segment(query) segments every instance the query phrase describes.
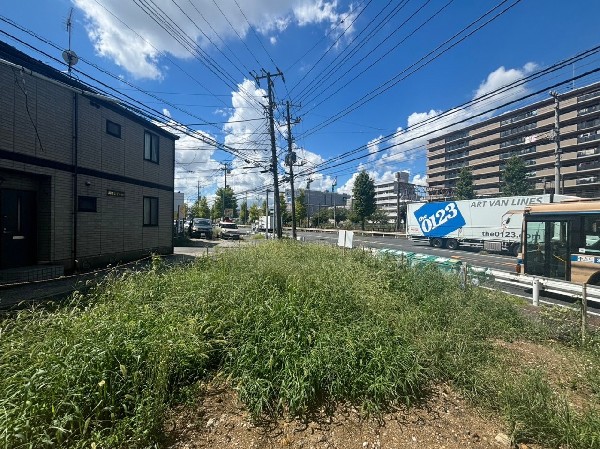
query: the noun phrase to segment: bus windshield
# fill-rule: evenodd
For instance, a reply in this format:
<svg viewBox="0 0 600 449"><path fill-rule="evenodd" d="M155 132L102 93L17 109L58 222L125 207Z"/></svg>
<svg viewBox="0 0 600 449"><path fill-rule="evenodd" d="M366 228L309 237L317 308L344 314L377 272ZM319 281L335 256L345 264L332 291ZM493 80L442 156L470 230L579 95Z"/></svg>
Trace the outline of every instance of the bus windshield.
<svg viewBox="0 0 600 449"><path fill-rule="evenodd" d="M596 284L600 284L600 202L595 200L587 201L582 201L555 203L529 207L524 214L522 238L522 258L524 274L547 277L575 282L580 282Z"/></svg>

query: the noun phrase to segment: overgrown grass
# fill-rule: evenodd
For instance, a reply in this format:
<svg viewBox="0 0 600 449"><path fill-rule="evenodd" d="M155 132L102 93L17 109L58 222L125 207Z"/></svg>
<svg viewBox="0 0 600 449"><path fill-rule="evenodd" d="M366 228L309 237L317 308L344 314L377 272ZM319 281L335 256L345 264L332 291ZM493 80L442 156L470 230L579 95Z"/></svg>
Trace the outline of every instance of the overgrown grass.
<svg viewBox="0 0 600 449"><path fill-rule="evenodd" d="M88 295L75 295L72 301L55 311L41 309L25 311L0 322L0 446L5 447L107 447L147 447L159 444L166 408L182 400L196 381L216 376L229 380L254 416L284 413L303 414L319 406L347 400L373 412L396 403L412 404L425 397L432 384L447 381L503 414L513 426L516 437L581 447L598 447L598 411L577 414L549 389L543 378L528 374L510 379L499 365L502 360L493 346L493 339L515 339L531 326L505 296L481 289L461 289L457 282L432 268L411 269L357 252L342 253L336 249L290 242L272 242L221 254L215 259L204 257L191 266L166 269L156 262L151 272L114 275ZM600 372L594 364L589 373Z"/></svg>

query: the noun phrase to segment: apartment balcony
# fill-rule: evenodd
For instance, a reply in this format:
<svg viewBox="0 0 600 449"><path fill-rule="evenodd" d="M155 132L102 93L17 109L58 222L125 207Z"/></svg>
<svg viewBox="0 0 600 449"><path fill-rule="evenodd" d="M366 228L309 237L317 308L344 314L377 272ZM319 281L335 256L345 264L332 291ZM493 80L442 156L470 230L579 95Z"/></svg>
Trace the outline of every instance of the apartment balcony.
<svg viewBox="0 0 600 449"><path fill-rule="evenodd" d="M600 140L600 134L597 130L593 132L585 133L578 136L577 138L577 142L580 143L584 143L593 141Z"/></svg>
<svg viewBox="0 0 600 449"><path fill-rule="evenodd" d="M581 102L594 98L596 98L600 97L600 90L596 90L598 91L591 92L577 97L577 101L578 103Z"/></svg>
<svg viewBox="0 0 600 449"><path fill-rule="evenodd" d="M596 160L594 161L590 161L584 162L577 164L577 171L581 171L594 170L600 168L600 161Z"/></svg>
<svg viewBox="0 0 600 449"><path fill-rule="evenodd" d="M600 176L594 175L596 176L591 176L578 178L574 181L577 186L581 185L596 184L600 183Z"/></svg>
<svg viewBox="0 0 600 449"><path fill-rule="evenodd" d="M600 154L600 146L577 151L576 157L578 158L582 158L594 156Z"/></svg>

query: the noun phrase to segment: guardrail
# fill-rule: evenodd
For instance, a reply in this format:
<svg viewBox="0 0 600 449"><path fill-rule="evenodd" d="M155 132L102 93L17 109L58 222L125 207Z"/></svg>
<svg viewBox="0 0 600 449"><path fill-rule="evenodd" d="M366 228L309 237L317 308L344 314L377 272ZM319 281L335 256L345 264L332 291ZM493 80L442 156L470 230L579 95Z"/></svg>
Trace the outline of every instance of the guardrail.
<svg viewBox="0 0 600 449"><path fill-rule="evenodd" d="M489 275L493 277L494 281L498 283L521 287L524 289L532 289L532 298L535 305L539 301L539 292L545 292L582 299L584 295L587 301L600 303L600 286L596 286L588 284L581 284L542 277L538 277L500 271L498 270L489 270Z"/></svg>
<svg viewBox="0 0 600 449"><path fill-rule="evenodd" d="M406 232L402 231L398 231L375 230L368 231L368 230L363 231L359 229L351 229L346 231L351 231L357 234L364 235L368 235L393 236L396 238L406 238ZM297 228L297 231L308 232L325 232L336 233L346 229L336 228ZM285 227L282 229L286 230L291 231L291 227Z"/></svg>
<svg viewBox="0 0 600 449"><path fill-rule="evenodd" d="M545 292L577 299L584 299L588 302L600 303L600 287L588 284L581 284L542 277L531 276L469 265L459 260L391 249L373 249L372 251L378 255L396 258L411 266L417 266L423 264L436 264L441 270L459 275L467 282L473 285L489 286L494 284L507 285L523 289L524 292L531 289L532 300L535 306L539 304L539 296L541 292Z"/></svg>

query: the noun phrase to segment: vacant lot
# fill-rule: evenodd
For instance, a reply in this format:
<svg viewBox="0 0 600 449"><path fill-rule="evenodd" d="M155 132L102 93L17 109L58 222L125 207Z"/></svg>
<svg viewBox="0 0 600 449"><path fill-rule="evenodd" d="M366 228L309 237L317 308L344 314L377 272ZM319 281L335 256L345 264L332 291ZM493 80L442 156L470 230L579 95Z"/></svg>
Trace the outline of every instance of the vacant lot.
<svg viewBox="0 0 600 449"><path fill-rule="evenodd" d="M518 303L507 296L476 288L461 289L459 283L429 267L410 269L390 260L374 260L370 255L290 242L271 242L201 259L187 267L164 268L157 259L151 271L114 275L88 295L75 295L71 301L55 310L41 309L25 311L0 321L0 446L7 447L341 447L439 447L492 446L501 432L516 442L545 447L600 448L600 338L593 334L581 345L567 315L554 312L527 319Z"/></svg>

